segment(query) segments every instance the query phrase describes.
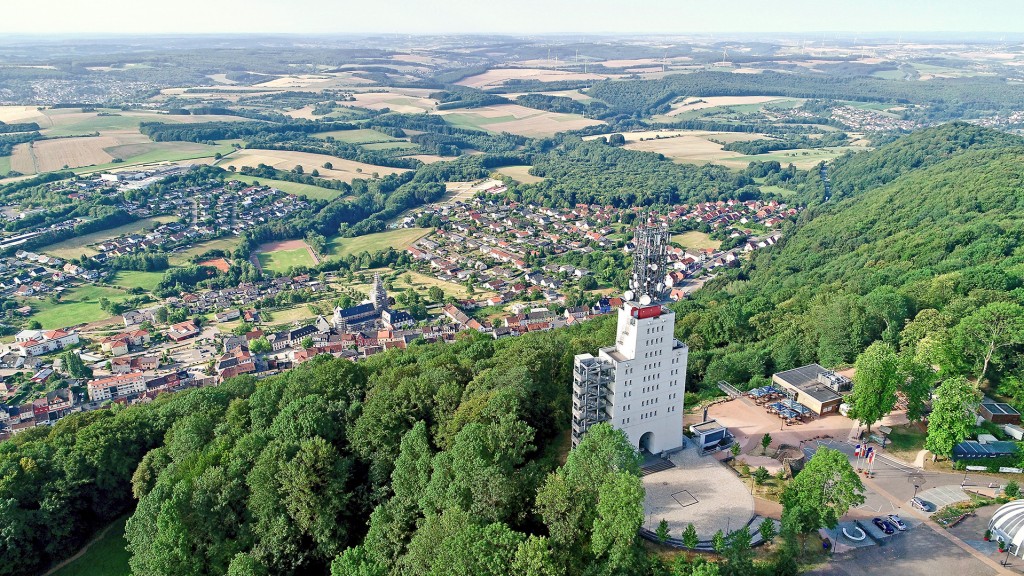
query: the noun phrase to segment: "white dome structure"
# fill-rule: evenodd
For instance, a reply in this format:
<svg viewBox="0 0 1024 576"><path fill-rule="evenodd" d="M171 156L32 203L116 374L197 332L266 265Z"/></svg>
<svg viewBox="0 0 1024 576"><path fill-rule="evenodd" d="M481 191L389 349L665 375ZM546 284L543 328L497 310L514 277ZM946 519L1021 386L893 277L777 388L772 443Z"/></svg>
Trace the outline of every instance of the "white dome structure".
<svg viewBox="0 0 1024 576"><path fill-rule="evenodd" d="M1022 556L1024 540L1024 500L1016 500L1000 507L994 514L989 523L989 528L992 532L992 540L997 541L1001 539L1012 553L1018 556Z"/></svg>

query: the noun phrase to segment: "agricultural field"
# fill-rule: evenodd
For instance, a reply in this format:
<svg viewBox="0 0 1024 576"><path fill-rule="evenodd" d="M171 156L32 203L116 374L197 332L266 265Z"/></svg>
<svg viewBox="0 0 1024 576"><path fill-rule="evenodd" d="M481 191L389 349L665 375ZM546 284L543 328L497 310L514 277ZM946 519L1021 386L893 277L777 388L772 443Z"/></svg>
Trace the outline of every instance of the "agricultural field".
<svg viewBox="0 0 1024 576"><path fill-rule="evenodd" d="M698 231L688 231L684 233L671 236L671 241L676 243L685 248L700 249L718 249L722 242L710 238L708 234Z"/></svg>
<svg viewBox="0 0 1024 576"><path fill-rule="evenodd" d="M60 302L55 304L47 299L42 300L35 298L19 299L19 305L31 305L33 313L29 318L39 321L45 329L54 329L92 322L111 316L100 308L99 299L104 296L113 302L124 300L128 296L122 291L108 287L92 285L84 285L65 292L62 296Z"/></svg>
<svg viewBox="0 0 1024 576"><path fill-rule="evenodd" d="M187 264L192 257L201 255L212 250L221 250L231 252L237 247L238 239L234 236L227 236L195 244L183 250L174 252L169 255L169 263L174 266L179 266Z"/></svg>
<svg viewBox="0 0 1024 576"><path fill-rule="evenodd" d="M328 242L326 250L333 257L341 257L369 252L371 253L392 248L399 250L404 250L421 238L430 233L431 229L427 228L404 228L349 238L345 237L332 237Z"/></svg>
<svg viewBox="0 0 1024 576"><path fill-rule="evenodd" d="M627 149L660 153L677 162L690 163L699 163L714 162L735 157L741 157L741 153L722 150L722 145L711 140L727 142L753 140L767 137L760 134L687 130L649 130L623 133Z"/></svg>
<svg viewBox="0 0 1024 576"><path fill-rule="evenodd" d="M130 553L126 550L127 542L124 536L127 516L112 523L108 528L103 531L98 539L90 543L80 555L47 576L129 576L131 572L129 565Z"/></svg>
<svg viewBox="0 0 1024 576"><path fill-rule="evenodd" d="M771 102L791 99L779 96L718 96L714 97L693 97L687 98L677 103L672 104L671 109L666 115L669 116L676 116L685 112L719 107L747 105L760 105Z"/></svg>
<svg viewBox="0 0 1024 576"><path fill-rule="evenodd" d="M504 132L531 137L544 137L553 135L558 132L580 129L589 126L603 123L598 120L584 118L580 115L543 111L512 104L502 104L469 109L461 109L437 112L447 121L457 127L490 131L498 133Z"/></svg>
<svg viewBox="0 0 1024 576"><path fill-rule="evenodd" d="M338 141L354 144L362 144L386 142L401 141L401 140L388 135L373 129L354 129L352 130L339 130L324 132L313 134L314 137L321 138L331 137Z"/></svg>
<svg viewBox="0 0 1024 576"><path fill-rule="evenodd" d="M533 167L526 165L518 165L514 166L505 166L497 169L496 172L500 174L511 178L523 184L530 184L543 181L545 178L529 174L529 170Z"/></svg>
<svg viewBox="0 0 1024 576"><path fill-rule="evenodd" d="M117 272L115 276L107 280L108 283L114 285L126 288L142 288L143 290L150 291L154 290L163 278L164 274L160 272L134 271L122 270Z"/></svg>
<svg viewBox="0 0 1024 576"><path fill-rule="evenodd" d="M10 158L9 156L0 156L0 179L4 178L7 173L11 171Z"/></svg>
<svg viewBox="0 0 1024 576"><path fill-rule="evenodd" d="M338 158L324 154L289 151L254 149L241 149L221 159L215 164L222 167L233 166L240 168L244 166L255 167L262 163L283 170L292 170L296 165L301 166L306 174L311 173L314 169L318 170L320 177L340 180L351 183L354 179L370 179L374 173L381 176L408 171L403 169L379 166ZM330 162L334 168L330 169L323 168L325 162Z"/></svg>
<svg viewBox="0 0 1024 576"><path fill-rule="evenodd" d="M300 196L311 199L331 200L341 195L343 191L339 190L335 190L307 184L273 179L261 178L253 176L237 174L230 174L226 179L231 180L235 180L251 184L258 182L262 185L268 185L293 195Z"/></svg>
<svg viewBox="0 0 1024 576"><path fill-rule="evenodd" d="M124 225L79 236L40 248L36 251L64 259L77 258L83 254L90 256L99 253L88 246L122 235L134 233L154 228L159 224L176 221L176 217L168 215L147 218L135 221Z"/></svg>
<svg viewBox="0 0 1024 576"><path fill-rule="evenodd" d="M843 154L848 150L861 151L864 147L856 147L844 146L819 149L806 149L782 150L765 154L748 156L737 156L717 161L716 163L733 168L746 168L751 161L778 161L784 166L792 163L796 168L805 170L813 167L822 161L829 161Z"/></svg>
<svg viewBox="0 0 1024 576"><path fill-rule="evenodd" d="M483 89L500 87L508 80L514 79L519 80L534 80L544 82L549 82L567 80L602 80L611 77L605 74L583 73L571 71L544 69L538 68L494 68L480 74L462 79L457 84L474 88Z"/></svg>
<svg viewBox="0 0 1024 576"><path fill-rule="evenodd" d="M354 100L350 101L338 102L338 106L349 106L379 110L387 108L394 112L415 114L434 110L437 102L427 97L433 90L421 89L389 89L388 91L359 93L353 95Z"/></svg>

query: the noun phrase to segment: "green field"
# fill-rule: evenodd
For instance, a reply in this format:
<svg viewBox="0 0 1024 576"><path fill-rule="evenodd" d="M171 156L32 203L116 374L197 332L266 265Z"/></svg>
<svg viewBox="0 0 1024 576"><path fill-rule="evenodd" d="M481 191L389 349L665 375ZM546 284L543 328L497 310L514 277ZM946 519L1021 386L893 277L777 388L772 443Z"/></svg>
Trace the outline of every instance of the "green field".
<svg viewBox="0 0 1024 576"><path fill-rule="evenodd" d="M708 248L717 249L721 244L721 242L710 238L708 234L697 231L688 231L684 233L671 236L671 241L677 243L686 248L701 249Z"/></svg>
<svg viewBox="0 0 1024 576"><path fill-rule="evenodd" d="M313 267L315 263L310 255L308 250L304 248L272 251L257 254L262 269L283 273L296 266L304 266Z"/></svg>
<svg viewBox="0 0 1024 576"><path fill-rule="evenodd" d="M848 150L863 151L864 147L836 147L820 149L803 149L783 150L764 154L724 158L715 162L738 167L745 166L750 162L758 161L762 162L777 161L784 166L791 163L799 169L809 169L822 161L829 161L843 154Z"/></svg>
<svg viewBox="0 0 1024 576"><path fill-rule="evenodd" d="M387 150L394 149L419 150L419 145L400 140L393 141L374 143L363 144L361 147L367 150Z"/></svg>
<svg viewBox="0 0 1024 576"><path fill-rule="evenodd" d="M155 289L164 276L163 272L155 272L129 271L123 270L117 272L115 276L107 282L111 284L121 286L127 288L141 288L147 291L151 291Z"/></svg>
<svg viewBox="0 0 1024 576"><path fill-rule="evenodd" d="M237 238L233 236L227 236L196 244L179 252L174 252L169 255L169 263L174 266L180 266L188 263L191 257L200 255L212 250L224 250L230 252L234 250L237 246Z"/></svg>
<svg viewBox="0 0 1024 576"><path fill-rule="evenodd" d="M131 572L129 565L130 554L126 549L127 542L124 536L127 517L116 521L110 526L100 539L92 543L82 556L70 562L62 568L54 572L51 576L129 576Z"/></svg>
<svg viewBox="0 0 1024 576"><path fill-rule="evenodd" d="M4 178L11 169L10 164L10 156L0 156L0 179Z"/></svg>
<svg viewBox="0 0 1024 576"><path fill-rule="evenodd" d="M773 193L786 198L797 195L795 191L784 188L777 186L771 186L761 185L760 190L765 193Z"/></svg>
<svg viewBox="0 0 1024 576"><path fill-rule="evenodd" d="M173 162L212 157L218 153L225 155L235 150L229 143L210 145L187 142L155 142L153 143L131 144L110 148L107 152L116 157L120 157L125 161L118 163L111 163L77 168L72 171L79 173L90 173L99 171L125 168L138 165L165 162Z"/></svg>
<svg viewBox="0 0 1024 576"><path fill-rule="evenodd" d="M45 136L60 136L88 135L95 132L110 131L135 130L142 121L150 121L161 120L157 117L145 118L137 116L111 115L109 116L94 116L83 118L77 121L68 123L52 128L45 129ZM114 115L118 112L109 112Z"/></svg>
<svg viewBox="0 0 1024 576"><path fill-rule="evenodd" d="M327 252L332 256L338 257L365 252L374 252L393 248L397 250L403 250L419 239L427 235L432 230L428 228L406 228L371 234L351 238L333 237L328 241Z"/></svg>
<svg viewBox="0 0 1024 576"><path fill-rule="evenodd" d="M331 200L341 195L344 191L330 189L317 186L300 183L236 174L232 174L227 178L230 179L252 184L258 181L261 185L268 185L287 193L311 199Z"/></svg>
<svg viewBox="0 0 1024 576"><path fill-rule="evenodd" d="M97 254L96 250L87 247L87 246L122 235L138 232L156 227L160 223L165 223L177 220L175 216L157 216L143 219L110 229L102 230L76 237L43 247L36 251L64 259L80 257L83 253L90 256Z"/></svg>
<svg viewBox="0 0 1024 576"><path fill-rule="evenodd" d="M32 319L40 322L44 329L56 329L95 321L110 317L111 316L100 308L99 299L105 297L114 302L123 300L128 296L123 292L114 288L92 285L85 285L73 289L64 293L59 303L52 303L48 299L40 300L35 298L19 299L21 305L29 304L33 309Z"/></svg>
<svg viewBox="0 0 1024 576"><path fill-rule="evenodd" d="M359 144L376 143L398 141L399 140L381 132L371 129L355 129L351 130L340 130L317 133L313 136L320 138L332 137L337 141L355 144Z"/></svg>

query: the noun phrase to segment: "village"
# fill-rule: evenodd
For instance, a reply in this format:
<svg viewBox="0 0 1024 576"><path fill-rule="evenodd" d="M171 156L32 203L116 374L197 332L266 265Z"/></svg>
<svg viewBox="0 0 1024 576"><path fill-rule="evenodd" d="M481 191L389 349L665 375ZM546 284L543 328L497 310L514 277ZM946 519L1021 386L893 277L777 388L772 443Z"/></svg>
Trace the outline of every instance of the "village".
<svg viewBox="0 0 1024 576"><path fill-rule="evenodd" d="M475 197L420 208L393 225L406 228L426 219L440 224L405 250L406 269L435 280L445 294L417 318L387 290L401 270L374 270L368 294L347 287L353 279L332 271L271 275L225 288L187 291L157 300L142 295L143 307L125 310L113 318L118 325L82 324L55 330L24 328L0 353L0 437L50 423L74 411L151 401L158 393L219 382L241 374L272 375L323 354L357 360L417 341L448 341L468 329L497 339L570 325L616 311L622 305L609 270L592 270L578 263L583 258L630 251L630 227L637 210L585 205L561 209L505 202L500 181L482 182ZM159 171L106 174L73 183L69 195L121 195L123 208L139 218L176 212L178 219L157 224L152 230L119 235L90 244L87 268L45 253L20 249L0 261L0 289L17 305L15 315L30 316L35 302L59 297L65 290L110 280L109 259L136 253L173 252L225 234L239 235L243 230L304 208L306 200L271 187L232 182L164 189L157 200L144 192L152 185L188 171L175 168ZM729 241L731 248L669 246L665 282L670 283L669 298L679 301L698 288L720 267L734 266L749 253L776 244L781 236L779 225L798 211L775 200L727 200L679 206L647 218L678 230L703 229ZM264 320L280 301L313 303L322 313L283 323ZM201 263L226 272L227 257ZM66 364L69 360L86 368L73 375ZM446 294L465 287L469 297L455 298ZM344 307L324 303L352 303Z"/></svg>

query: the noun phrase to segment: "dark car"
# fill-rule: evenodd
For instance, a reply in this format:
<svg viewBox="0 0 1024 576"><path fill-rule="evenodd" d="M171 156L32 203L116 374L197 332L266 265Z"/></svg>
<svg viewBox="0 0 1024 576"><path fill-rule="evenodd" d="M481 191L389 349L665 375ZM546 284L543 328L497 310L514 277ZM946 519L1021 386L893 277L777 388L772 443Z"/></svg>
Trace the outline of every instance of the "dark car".
<svg viewBox="0 0 1024 576"><path fill-rule="evenodd" d="M887 535L895 534L895 529L890 523L885 520L877 517L872 520L873 524Z"/></svg>

